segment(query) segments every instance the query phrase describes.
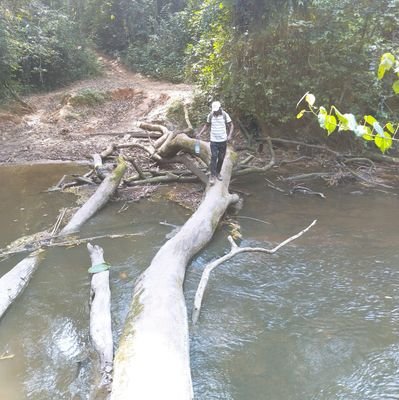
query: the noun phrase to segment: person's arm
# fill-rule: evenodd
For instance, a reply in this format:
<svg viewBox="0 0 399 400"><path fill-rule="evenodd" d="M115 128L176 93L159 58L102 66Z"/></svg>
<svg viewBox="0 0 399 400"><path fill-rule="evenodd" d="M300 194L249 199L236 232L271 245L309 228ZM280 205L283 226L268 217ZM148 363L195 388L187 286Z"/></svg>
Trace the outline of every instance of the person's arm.
<svg viewBox="0 0 399 400"><path fill-rule="evenodd" d="M228 140L231 140L233 136L234 129L234 125L233 122L229 122L227 125L228 129L229 127Z"/></svg>
<svg viewBox="0 0 399 400"><path fill-rule="evenodd" d="M197 133L196 137L199 138L210 126L209 122L208 124L207 122L206 124L204 124L199 133Z"/></svg>

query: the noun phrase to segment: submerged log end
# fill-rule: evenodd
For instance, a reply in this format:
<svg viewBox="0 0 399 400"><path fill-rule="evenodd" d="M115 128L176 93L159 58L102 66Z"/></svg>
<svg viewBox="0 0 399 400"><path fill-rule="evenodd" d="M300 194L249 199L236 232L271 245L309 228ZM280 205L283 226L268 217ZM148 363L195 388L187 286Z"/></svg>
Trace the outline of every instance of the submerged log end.
<svg viewBox="0 0 399 400"><path fill-rule="evenodd" d="M193 309L192 314L192 324L195 325L198 321L200 312L200 308L199 308L195 306Z"/></svg>
<svg viewBox="0 0 399 400"><path fill-rule="evenodd" d="M44 250L39 249L21 261L10 271L1 277L0 282L0 318L2 317L8 308L23 291L28 284L31 278L44 256L45 252Z"/></svg>

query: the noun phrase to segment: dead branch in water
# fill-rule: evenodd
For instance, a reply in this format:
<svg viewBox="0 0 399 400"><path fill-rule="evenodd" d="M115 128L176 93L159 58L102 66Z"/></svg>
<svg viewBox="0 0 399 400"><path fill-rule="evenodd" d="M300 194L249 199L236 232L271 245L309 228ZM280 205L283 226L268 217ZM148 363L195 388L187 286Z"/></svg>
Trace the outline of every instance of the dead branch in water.
<svg viewBox="0 0 399 400"><path fill-rule="evenodd" d="M392 189L395 187L388 185L368 179L363 176L347 166L343 163L339 164L346 170L352 174L355 177L361 181L373 186L380 186L385 188Z"/></svg>
<svg viewBox="0 0 399 400"><path fill-rule="evenodd" d="M135 236L142 236L143 233L128 233L124 234L109 234L96 236L85 238L80 238L80 239L72 237L68 240L62 241L54 241L61 236L56 235L43 240L38 242L34 244L28 244L29 247L25 247L10 251L4 251L0 252L0 258L12 255L23 253L29 251L36 251L42 248L63 247L74 247L94 240L103 239L114 239L125 238Z"/></svg>
<svg viewBox="0 0 399 400"><path fill-rule="evenodd" d="M216 267L229 260L238 254L246 252L261 252L269 254L272 254L276 252L282 247L301 236L316 224L317 220L314 220L310 225L301 231L297 234L287 239L272 249L259 248L247 247L240 248L234 241L231 236L227 237L231 245L231 249L229 253L222 257L208 264L205 268L201 277L201 279L197 289L194 302L194 306L192 314L192 321L194 325L198 320L201 308L203 296L209 279L210 274Z"/></svg>
<svg viewBox="0 0 399 400"><path fill-rule="evenodd" d="M16 356L13 354L9 354L8 352L4 352L1 356L0 354L0 360L3 360L12 359Z"/></svg>
<svg viewBox="0 0 399 400"><path fill-rule="evenodd" d="M310 189L302 185L295 185L289 192L290 195L292 195L295 193L301 193L307 195L315 195L320 197L324 199L326 199L326 196L321 192L317 192Z"/></svg>
<svg viewBox="0 0 399 400"><path fill-rule="evenodd" d="M65 236L75 232L79 231L81 226L101 208L107 203L117 188L126 170L126 162L121 158L118 165L115 169L113 173L108 175L103 181L96 191L90 198L74 215L66 226L62 230L60 233L61 236Z"/></svg>
<svg viewBox="0 0 399 400"><path fill-rule="evenodd" d="M176 156L170 159L163 161L165 163L181 163L206 186L208 182L208 178L204 172L194 164L192 160L190 160L187 156L183 155L179 155L181 156Z"/></svg>

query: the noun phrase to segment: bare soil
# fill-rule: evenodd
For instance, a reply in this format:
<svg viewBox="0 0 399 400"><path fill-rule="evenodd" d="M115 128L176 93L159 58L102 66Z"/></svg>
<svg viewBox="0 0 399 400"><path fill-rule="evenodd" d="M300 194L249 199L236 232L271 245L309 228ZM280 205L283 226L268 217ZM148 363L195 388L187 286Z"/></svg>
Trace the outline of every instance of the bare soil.
<svg viewBox="0 0 399 400"><path fill-rule="evenodd" d="M52 161L80 161L87 160L91 154L101 152L111 143L120 141L121 135L111 134L136 130L137 121L152 121L165 122L166 112L170 105L177 100L188 102L192 99L193 90L191 86L152 80L127 70L118 61L102 56L98 58L103 66L103 75L92 79L77 82L70 86L48 93L29 96L23 99L36 110L32 113L18 116L17 107L8 111L0 111L0 164ZM88 92L106 94L106 100L99 105L79 105L72 101L77 94Z"/></svg>

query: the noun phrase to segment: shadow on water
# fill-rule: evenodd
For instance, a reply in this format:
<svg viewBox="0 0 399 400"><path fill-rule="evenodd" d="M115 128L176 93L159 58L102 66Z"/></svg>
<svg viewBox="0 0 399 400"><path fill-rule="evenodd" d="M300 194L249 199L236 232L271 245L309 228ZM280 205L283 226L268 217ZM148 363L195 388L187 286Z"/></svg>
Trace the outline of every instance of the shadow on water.
<svg viewBox="0 0 399 400"><path fill-rule="evenodd" d="M198 325L190 328L192 372L196 399L341 400L388 399L399 398L399 325L398 290L399 268L397 225L399 210L398 197L380 193L356 195L347 187L334 190L321 189L327 196L326 200L309 196L285 196L268 188L259 180L241 186L250 193L256 184L256 194L247 198L241 215L264 220L267 224L240 218L245 245L271 247L304 228L316 217L319 222L309 233L272 255L244 253L213 271L205 296L203 308ZM0 355L6 351L15 358L0 361L0 399L88 399L91 372L88 335L89 258L85 245L70 249L50 249L28 287L0 322ZM149 263L171 228L159 224L160 219L179 226L187 219L187 211L175 205L145 201L130 205L127 211L118 214L121 204L110 204L84 227L82 235L126 232L144 234L123 239L97 241L104 248L106 260L112 264L111 281L114 334L117 343L129 305L134 280ZM0 169L1 197L2 204L0 241L2 246L24 234L39 231L53 224L60 208L71 204L71 196L58 193L41 193L74 167L61 166L9 167ZM209 246L194 259L188 270L185 291L189 314L202 269L208 261L228 251L227 232L221 228ZM0 276L10 269L19 259L13 258L0 264Z"/></svg>

